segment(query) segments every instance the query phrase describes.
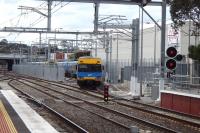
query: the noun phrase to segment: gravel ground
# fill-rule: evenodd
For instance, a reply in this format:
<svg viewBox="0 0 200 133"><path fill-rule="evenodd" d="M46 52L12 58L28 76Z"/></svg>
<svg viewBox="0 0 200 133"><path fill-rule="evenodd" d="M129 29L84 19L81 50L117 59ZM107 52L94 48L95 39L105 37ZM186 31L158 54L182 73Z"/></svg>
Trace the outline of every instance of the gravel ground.
<svg viewBox="0 0 200 133"><path fill-rule="evenodd" d="M55 103L57 104L52 103L48 103L48 105L50 105L54 107L54 109L58 110L59 112L63 112L63 114L76 123L80 123L78 124L83 127L87 130L92 133L126 133L126 132L128 133L129 131L122 129L119 128L115 125L109 122L108 121L101 118L86 111L79 108L75 107L74 106L63 103ZM65 108L60 108L61 106Z"/></svg>
<svg viewBox="0 0 200 133"><path fill-rule="evenodd" d="M72 128L68 126L60 120L54 115L47 110L42 107L38 107L38 106L34 104L29 100L25 97L19 92L15 90L7 84L7 81L0 81L0 86L2 89L9 90L13 90L15 93L16 94L21 98L34 110L48 122L59 132L64 133L75 133L77 132L72 129ZM45 96L43 95L42 95L37 92L38 93L34 93L35 95L35 97L40 96ZM35 91L33 90L32 90L33 92Z"/></svg>
<svg viewBox="0 0 200 133"><path fill-rule="evenodd" d="M63 114L76 123L77 123L84 128L90 132L95 133L107 133L114 132L116 133L121 132L119 133L129 132L129 130L121 128L119 128L114 124L95 115L77 107L67 104L60 100L53 99L50 97L40 92L34 90L22 85L21 87L27 90L31 94L40 99L48 105L52 106L55 109ZM59 96L61 98L74 103L80 107L85 108L93 112L94 113L105 116L106 118L110 118L128 126L129 127L137 125L138 126L143 129L148 130L153 130L154 132L158 132L157 131L140 125L132 120L130 120L123 118L118 115L116 115L102 109L97 108L84 103L79 101L72 98L71 99L54 93L55 96ZM163 126L174 127L174 124L169 121L165 119L160 119L160 117L156 116L148 115L145 113L140 112L131 108L123 107L111 102L107 103L103 103L99 100L97 104L106 106L111 109L115 109L117 110L133 116L138 116L142 119L147 119L153 122L157 121L158 122L162 124ZM95 99L90 99L93 97L82 94L76 92L65 90L60 89L62 88L55 88L56 87L51 85L45 84L51 87L53 87L56 89L62 90L62 92L68 93L79 98L83 98L87 100L96 101L96 97ZM189 129L188 127L185 127L180 124L180 125L175 128L173 128L177 130L184 133L192 132L196 133L197 131ZM51 92L52 91L42 88L47 92ZM16 82L15 85L19 85ZM33 86L37 87L39 86L35 85Z"/></svg>
<svg viewBox="0 0 200 133"><path fill-rule="evenodd" d="M36 97L40 99L42 99L45 104L49 105L62 114L63 114L68 118L75 122L75 123L79 123L80 126L92 133L108 133L112 132L119 133L125 133L130 131L128 130L118 128L115 124L108 122L108 121L101 118L100 117L83 110L77 107L72 106L63 102L64 101L52 99L45 95L32 89L31 89L24 85L21 85L20 87L27 92L32 94ZM16 82L15 85L18 85Z"/></svg>

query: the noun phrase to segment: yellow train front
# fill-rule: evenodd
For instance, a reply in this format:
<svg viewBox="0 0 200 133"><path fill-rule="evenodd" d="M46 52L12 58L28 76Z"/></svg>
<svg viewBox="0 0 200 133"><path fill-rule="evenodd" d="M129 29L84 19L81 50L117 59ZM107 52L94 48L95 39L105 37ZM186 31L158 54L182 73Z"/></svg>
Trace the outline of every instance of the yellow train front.
<svg viewBox="0 0 200 133"><path fill-rule="evenodd" d="M81 57L78 59L77 68L77 83L80 87L85 86L94 86L96 87L101 85L104 80L104 72L103 70L104 68L102 64L102 60L100 58L88 57Z"/></svg>

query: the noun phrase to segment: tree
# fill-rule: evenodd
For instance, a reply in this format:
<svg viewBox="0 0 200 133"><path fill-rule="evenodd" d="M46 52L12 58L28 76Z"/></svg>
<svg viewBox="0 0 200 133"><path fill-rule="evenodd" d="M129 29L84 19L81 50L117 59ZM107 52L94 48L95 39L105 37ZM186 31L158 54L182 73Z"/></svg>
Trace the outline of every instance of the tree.
<svg viewBox="0 0 200 133"><path fill-rule="evenodd" d="M170 8L170 12L173 23L173 26L176 30L179 26L180 27L185 24L185 22L189 19L191 19L193 22L194 26L196 26L199 30L200 26L200 0L172 0L170 1L168 0L168 2L171 6Z"/></svg>
<svg viewBox="0 0 200 133"><path fill-rule="evenodd" d="M193 46L195 45L189 46L188 50L189 52L188 56L190 57L188 58L193 58L191 59L196 60L199 62L200 62L200 53L199 55L200 51L200 44L197 46Z"/></svg>
<svg viewBox="0 0 200 133"><path fill-rule="evenodd" d="M0 41L0 45L7 45L8 43L9 42L5 39L3 39Z"/></svg>

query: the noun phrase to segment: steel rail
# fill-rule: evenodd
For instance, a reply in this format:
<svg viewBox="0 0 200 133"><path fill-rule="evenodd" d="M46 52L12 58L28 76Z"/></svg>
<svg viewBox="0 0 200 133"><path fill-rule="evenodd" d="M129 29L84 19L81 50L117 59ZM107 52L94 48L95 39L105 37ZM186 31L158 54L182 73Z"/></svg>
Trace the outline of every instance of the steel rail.
<svg viewBox="0 0 200 133"><path fill-rule="evenodd" d="M41 92L56 99L62 100L62 101L66 103L74 106L81 109L85 110L90 113L94 114L102 118L115 124L127 130L131 129L130 128L122 124L109 119L99 114L93 112L89 110L84 108L72 103L60 98L59 98L52 94L49 94L49 93L37 88L25 83L21 81L17 80L19 82L26 85L39 91L40 92ZM61 91L60 93L62 94ZM69 97L71 97L70 95ZM75 97L74 99L76 99Z"/></svg>
<svg viewBox="0 0 200 133"><path fill-rule="evenodd" d="M145 106L141 107L134 106L120 102L116 102L119 104L123 106L124 106L137 109L138 110L145 112L147 112L154 115L158 115L162 117L167 118L171 120L177 121L188 125L191 125L198 128L199 126L200 128L200 123L198 123L182 119L168 115L164 113L162 114L163 113L159 113L155 111L149 110L142 107L146 107Z"/></svg>
<svg viewBox="0 0 200 133"><path fill-rule="evenodd" d="M1 78L0 76L0 81L9 80L11 79L3 76Z"/></svg>
<svg viewBox="0 0 200 133"><path fill-rule="evenodd" d="M80 87L70 85L64 84L59 82L59 83L55 81L49 81L44 79L32 77L30 78L34 78L37 82L38 81L42 82L41 81L57 86L60 87L64 87L64 88L78 92L85 93L85 94L93 96L99 98L103 98L103 97L91 94L92 93L94 92L81 90L80 91ZM169 112L176 115L180 115L186 117L194 119L199 119L200 117L184 113L178 112L173 110L167 109L160 107L147 104L131 100L129 100L122 98L122 100L136 104L142 105L145 106L156 109L166 112ZM66 87L66 85L71 87L79 89L79 90L77 90ZM27 78L29 77L23 75L22 77ZM114 101L116 102L120 104L122 103L118 101ZM99 94L103 95L100 93L99 93Z"/></svg>
<svg viewBox="0 0 200 133"><path fill-rule="evenodd" d="M163 113L159 113L155 111L149 110L144 108L131 105L126 104L118 101L114 101L120 105L131 108L134 108L141 111L150 113L156 115L158 115L165 118L167 117L169 119L173 120L186 124L191 125L195 127L200 127L200 124L198 123L186 120L171 116L168 113L168 115L164 113L162 114ZM63 86L59 84L55 84L48 81L44 80L44 82L60 87L72 90L73 91L74 91L86 94L87 95L93 96L94 97L103 99L104 98L90 93L87 92L89 91L81 91L68 88L65 86ZM162 110L161 111L167 112L168 110L166 111L165 109L158 107L146 104L136 102L132 102L138 105L139 104L145 107L145 106L149 105L147 106L154 109ZM177 115L176 112L173 111L169 113L174 113L171 115ZM125 100L126 101L130 102L131 101ZM34 79L37 80L37 79L38 78ZM41 82L40 80L39 82ZM43 87L45 87L44 85ZM180 115L179 113L178 115ZM182 113L181 115L183 115Z"/></svg>
<svg viewBox="0 0 200 133"><path fill-rule="evenodd" d="M122 100L133 103L139 105L146 106L150 108L157 109L161 111L172 113L174 115L182 116L194 119L195 120L199 119L199 117L198 116L190 115L185 113L181 113L173 110L165 109L160 107L147 104L134 101L131 101L126 99L122 99ZM171 116L166 114L162 114L157 112L148 110L143 108L141 108L134 106L129 105L129 107L130 107L140 110L145 111L150 113L151 112L153 113L151 114L156 114L161 116L164 117L169 117L169 119L178 120L176 121L182 122L188 124L192 124L197 127L200 126L198 123L193 122L193 123L190 121L185 120ZM88 91L90 92L82 90L77 90L66 87L66 84L64 84L56 82L53 81L53 83L48 81L49 80L40 79L38 80L38 78L33 77L34 79L41 82L41 80L45 82L56 86L61 87L74 91L87 94L88 95L98 98L104 99L103 98L103 96L100 96L92 94L90 94L94 92ZM128 105L121 102L117 101L116 101L115 102L124 106ZM69 85L67 86L73 87L79 89L81 88L78 87ZM61 84L63 85L60 85Z"/></svg>
<svg viewBox="0 0 200 133"><path fill-rule="evenodd" d="M57 116L63 120L68 124L71 126L77 131L81 133L90 133L84 129L72 121L61 114L53 109L47 105L38 100L34 97L23 91L19 89L11 83L13 80L13 79L9 81L8 84L15 89L25 95L30 98L29 100L33 99L31 100L35 102L40 105L41 105L50 111Z"/></svg>
<svg viewBox="0 0 200 133"><path fill-rule="evenodd" d="M183 115L189 118L195 119L199 119L200 117L184 113L178 112L173 110L167 109L160 107L147 104L138 102L136 101L124 99L122 97L122 100L129 102L136 103L134 104L139 104L145 106L156 109L166 112L168 112L172 113L176 115L180 115L183 116ZM98 98L103 98L103 97L91 94L91 91L77 90L76 90L66 87L66 85L66 84L55 82L57 81L50 81L42 79L39 79L39 80L36 78L34 78L35 80L40 81L42 80L43 81L50 84L60 87L64 87L64 88L72 90L77 92L81 92ZM80 87L73 86L71 85L67 85L68 86L75 88L80 89ZM118 101L114 101L116 102L120 104L122 103ZM102 93L98 93L101 94L102 96Z"/></svg>
<svg viewBox="0 0 200 133"><path fill-rule="evenodd" d="M132 116L129 115L119 111L112 109L110 109L110 108L95 104L95 103L82 99L78 98L79 97L72 96L68 94L62 92L56 91L58 90L51 89L51 88L46 86L40 85L36 83L29 81L30 82L39 86L47 88L60 94L63 95L76 99L80 101L80 100L85 102L85 103L98 107L96 108L100 108L108 111L119 115L128 119L132 120L136 120L140 123L145 123L152 127L157 128L161 130L163 130L169 132L177 132L177 131L167 128L158 124L153 123L139 118ZM63 100L63 99L58 98L58 99ZM28 86L33 87L31 86L27 84ZM48 94L47 92L44 93ZM26 84L25 82L24 84Z"/></svg>

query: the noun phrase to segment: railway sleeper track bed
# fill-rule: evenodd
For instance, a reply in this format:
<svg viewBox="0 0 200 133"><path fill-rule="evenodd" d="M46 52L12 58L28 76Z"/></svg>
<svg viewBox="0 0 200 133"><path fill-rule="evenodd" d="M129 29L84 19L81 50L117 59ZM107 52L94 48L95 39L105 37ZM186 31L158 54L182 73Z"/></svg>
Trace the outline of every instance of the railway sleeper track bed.
<svg viewBox="0 0 200 133"><path fill-rule="evenodd" d="M147 113L139 111L132 111L134 110L129 107L125 107L127 108L117 105L119 104L112 102L107 103L101 102L91 102L87 100L80 99L80 98L76 96L77 97L67 94L66 93L65 96L68 95L68 97L74 98L73 102L75 103L75 105L84 110L84 109L88 111L99 113L103 113L103 116L106 116L106 118L112 118L113 121L119 121L125 125L124 127L127 127L127 131L131 125L136 125L142 129L154 131L152 132L160 132L168 130L168 132L188 132L194 131L192 132L196 132L200 131L196 127L189 125L183 127L183 123L182 123L175 121L174 120L169 122L169 120L167 119L161 118L157 116L157 118L153 117L152 117L151 113L149 116ZM70 100L65 100L64 101L63 96L59 96L60 95L56 94L57 98L61 101L67 102ZM151 125L150 128L151 126L150 130L145 124L141 125L141 123L145 123L145 121L148 126ZM141 121L135 123L132 121ZM161 131L158 131L158 127L160 128ZM155 125L155 120L158 123L156 124ZM55 94L50 94L53 95L55 98ZM47 90L46 88L44 92L46 92ZM48 89L48 94L50 92ZM61 95L61 93L64 93L62 91L60 94ZM30 83L28 86L30 87ZM44 87L45 86L41 87L44 88ZM28 81L23 81L26 82ZM56 101L55 99L54 102ZM157 125L157 128L154 127L156 127ZM145 119L144 117L145 115Z"/></svg>
<svg viewBox="0 0 200 133"><path fill-rule="evenodd" d="M127 106L131 108L143 111L146 111L151 113L155 115L159 115L163 117L167 117L174 120L175 121L179 121L185 123L187 126L187 124L191 124L197 127L200 125L200 122L199 117L193 116L186 114L170 110L166 109L160 107L147 104L141 103L136 101L124 99L117 99L111 98L109 99L123 106ZM53 86L63 90L64 89L75 91L80 93L77 95L83 94L90 95L97 98L103 99L103 97L102 92L96 91L91 91L83 90L78 87L74 86L76 87L69 85L71 86L66 86L66 84L62 84L59 82L51 82L46 80L42 80L40 79L34 78L34 80L39 82L40 83L47 83L53 87ZM47 84L43 84L45 85L43 86L47 85Z"/></svg>
<svg viewBox="0 0 200 133"><path fill-rule="evenodd" d="M0 75L0 81L9 80L10 80L10 78L3 75Z"/></svg>
<svg viewBox="0 0 200 133"><path fill-rule="evenodd" d="M92 132L98 133L103 132L129 132L129 128L124 127L126 128L125 129L121 127L121 129L118 128L116 129L119 125L115 123L113 125L112 121L107 121L107 120L100 117L99 116L101 115L94 115L94 113L81 108L77 105L74 103L78 103L82 101L74 100L73 98L73 102L64 102L64 100L62 100L51 94L47 93L44 90L43 92L33 89L34 88L29 86L22 84L24 83L13 81L12 82L11 80L10 85L14 84L16 88L30 95L29 93L31 92L35 100L36 99L40 99L37 101L39 101L47 106L49 106L54 110L55 110L75 123L79 123L80 126L84 127L87 131ZM114 128L106 128L106 126L112 127ZM72 98L71 100L68 101L72 101Z"/></svg>
<svg viewBox="0 0 200 133"><path fill-rule="evenodd" d="M177 119L177 118L174 118L174 116L169 116L167 115L167 117L171 117L170 119L174 119L174 121L177 121L177 120L183 123L185 123L186 128L187 126L190 126L192 122L191 121L188 122L187 120L181 120L184 119L184 117L180 116L180 118ZM192 124L193 126L190 127L194 128L195 130L200 130L197 128L198 127L199 123L195 123L194 121L193 124ZM165 113L164 113L163 117L165 117L166 116ZM52 84L51 82L48 82L49 85L49 83ZM197 127L194 126L194 125L197 125ZM141 111L142 107L140 108ZM45 82L47 82L46 79ZM82 91L82 92L85 92L85 91ZM162 112L159 111L162 114ZM89 94L88 92L86 92L87 93ZM157 111L155 111L156 113ZM120 104L122 104L120 103ZM35 78L34 78L35 79ZM41 82L41 81L40 81ZM54 84L54 83L53 83ZM118 102L119 103L119 102ZM137 103L138 104L138 103ZM146 106L146 105L145 105ZM180 118L181 118L181 119Z"/></svg>
<svg viewBox="0 0 200 133"><path fill-rule="evenodd" d="M33 109L41 116L51 124L58 132L63 133L70 133L68 132L73 133L71 132L76 133L83 132L85 131L79 130L78 130L70 124L70 121L66 119L66 118L59 114L55 111L53 109L30 96L28 95L30 94L21 94L21 92L17 92L18 96L21 98ZM87 133L87 131L85 132L86 133Z"/></svg>
<svg viewBox="0 0 200 133"><path fill-rule="evenodd" d="M46 104L44 103L46 102L42 102L42 98L37 98L37 97L30 94L29 95L30 91L28 92L29 91L24 91L24 89L20 87L18 83L17 82L17 85L15 81L14 84L12 79L8 84L15 89L24 95L26 96L22 96L20 93L20 97L25 98L30 101L36 103L37 106L44 108L50 112L49 116L50 115L52 114L54 115L53 118L54 118L53 120L54 122L52 123L56 123L60 125L59 127L61 127L64 129L58 129L63 131L61 132L70 132L77 133L75 132L79 133L81 132L82 133L88 133L88 131L87 131L72 121L70 120L66 117L61 114ZM35 93L37 95L39 94L40 95L40 97L45 95L42 95L38 93L40 92L38 92ZM63 124L63 120L64 122L66 124ZM41 113L40 111L39 115ZM34 92L34 90L32 91Z"/></svg>

